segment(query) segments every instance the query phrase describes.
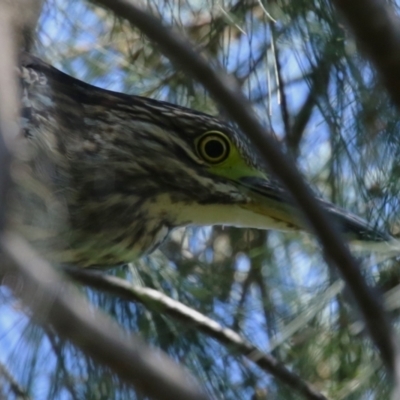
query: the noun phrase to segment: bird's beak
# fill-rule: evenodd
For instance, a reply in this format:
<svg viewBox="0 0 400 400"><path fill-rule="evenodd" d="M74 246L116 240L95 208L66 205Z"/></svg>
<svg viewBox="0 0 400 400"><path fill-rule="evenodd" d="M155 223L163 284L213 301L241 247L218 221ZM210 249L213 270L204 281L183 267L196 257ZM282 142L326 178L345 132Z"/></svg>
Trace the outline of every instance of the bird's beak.
<svg viewBox="0 0 400 400"><path fill-rule="evenodd" d="M241 205L241 207L271 221L272 227L276 227L284 230L289 229L298 229L302 225L301 220L287 193L277 184L269 180L258 177L244 177L237 181L241 189L246 195L248 199L246 203Z"/></svg>

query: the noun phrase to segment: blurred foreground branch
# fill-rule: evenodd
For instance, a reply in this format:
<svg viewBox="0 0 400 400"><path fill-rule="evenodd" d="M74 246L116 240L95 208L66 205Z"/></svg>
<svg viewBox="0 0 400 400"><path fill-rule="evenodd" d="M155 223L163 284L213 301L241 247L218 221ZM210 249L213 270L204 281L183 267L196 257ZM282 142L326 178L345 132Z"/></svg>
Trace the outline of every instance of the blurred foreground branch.
<svg viewBox="0 0 400 400"><path fill-rule="evenodd" d="M395 3L392 5L381 0L355 0L351 1L343 0L331 0L347 21L358 43L377 71L381 80L396 106L400 112L400 18L396 13L394 7ZM394 372L395 388L391 398L395 399L400 399L400 355L394 352Z"/></svg>
<svg viewBox="0 0 400 400"><path fill-rule="evenodd" d="M161 51L183 70L197 79L224 108L230 117L242 130L249 138L262 157L263 161L274 174L280 179L298 204L323 246L324 253L328 263L334 263L341 273L362 313L373 341L379 350L383 361L390 375L394 375L397 357L397 347L392 327L383 308L382 299L374 289L368 286L360 270L359 265L352 256L348 248L326 214L319 205L294 164L283 152L277 142L273 140L271 135L267 135L265 129L258 121L247 100L238 89L234 81L224 74L214 70L208 61L193 50L195 46L167 27L163 26L159 19L154 17L136 5L136 2L129 0L91 0L107 8L120 17L126 19L159 45Z"/></svg>
<svg viewBox="0 0 400 400"><path fill-rule="evenodd" d="M3 250L7 257L8 262L3 263L3 283L10 287L14 292L32 312L35 320L42 324L50 324L60 336L70 341L86 354L98 362L109 368L123 380L145 395L159 399L204 400L208 398L202 393L192 377L161 353L151 350L139 339L127 334L122 330L103 313L92 309L81 294L58 276L52 267L38 257L22 239L10 233L4 233L1 240Z"/></svg>
<svg viewBox="0 0 400 400"><path fill-rule="evenodd" d="M400 20L395 11L388 3L381 0L332 0L332 1L348 22L350 27L354 34L359 45L371 61L378 72L381 81L382 81L397 107L400 111L400 76L399 72L400 68Z"/></svg>
<svg viewBox="0 0 400 400"><path fill-rule="evenodd" d="M16 397L17 395L19 399L24 400L29 400L30 398L25 390L20 385L12 375L5 365L1 364L0 365L0 375L8 384L10 388L10 392L11 390Z"/></svg>
<svg viewBox="0 0 400 400"><path fill-rule="evenodd" d="M58 335L70 341L94 360L109 368L123 380L147 396L159 399L203 400L207 399L192 377L161 353L153 351L138 339L128 335L100 311L94 311L78 292L69 284L62 280L53 267L40 258L23 239L5 229L6 222L8 194L12 186L11 174L12 154L15 150L19 133L18 114L17 86L14 79L18 34L23 28L19 22L22 11L12 6L10 2L2 0L0 4L0 163L0 245L2 252L2 262L0 268L1 282L13 291L31 311L35 322L52 326Z"/></svg>

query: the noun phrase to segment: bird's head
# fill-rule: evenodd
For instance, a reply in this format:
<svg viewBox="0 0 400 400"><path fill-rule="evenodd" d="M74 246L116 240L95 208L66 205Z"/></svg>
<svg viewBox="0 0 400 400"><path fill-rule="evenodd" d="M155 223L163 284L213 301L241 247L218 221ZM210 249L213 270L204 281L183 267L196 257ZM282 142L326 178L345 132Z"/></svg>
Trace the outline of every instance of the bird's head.
<svg viewBox="0 0 400 400"><path fill-rule="evenodd" d="M153 213L157 211L170 218L169 224L175 226L191 224L206 225L218 224L262 228L294 229L295 219L288 211L288 207L283 190L269 179L254 149L244 135L233 127L212 116L170 104L139 97L135 97L131 102L130 131L125 138L129 144L131 157L136 166L133 170L132 176L136 175L132 188L138 185L138 175L142 175L142 182L148 193L153 193L151 209Z"/></svg>
<svg viewBox="0 0 400 400"><path fill-rule="evenodd" d="M219 119L190 109L159 101L100 89L66 75L38 59L26 54L22 61L21 78L23 97L22 124L25 135L42 150L34 159L45 184L51 183L52 192L66 207L68 218L66 234L72 254L67 261L91 265L111 265L132 260L134 256L158 245L172 227L192 224L201 225L226 225L285 230L301 229L304 225L282 188L268 176L257 156L257 152L242 133ZM391 239L390 235L379 232L364 221L320 199L321 204L333 218L342 232L355 240L385 242Z"/></svg>
<svg viewBox="0 0 400 400"><path fill-rule="evenodd" d="M186 108L147 98L118 93L94 87L65 74L38 59L26 55L21 72L23 92L23 124L25 135L49 156L55 193L66 206L70 230L67 239L81 252L72 259L85 265L98 264L112 264L129 261L134 255L153 248L162 241L171 227L190 225L225 225L260 228L291 229L298 226L286 200L282 189L268 178L247 138L232 126L212 116Z"/></svg>

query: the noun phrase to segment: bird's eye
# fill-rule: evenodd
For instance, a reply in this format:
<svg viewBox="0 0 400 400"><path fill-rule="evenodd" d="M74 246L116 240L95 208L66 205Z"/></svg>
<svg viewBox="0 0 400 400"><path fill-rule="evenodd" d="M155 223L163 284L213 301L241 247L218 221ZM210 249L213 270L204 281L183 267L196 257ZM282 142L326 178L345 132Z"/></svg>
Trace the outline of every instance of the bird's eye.
<svg viewBox="0 0 400 400"><path fill-rule="evenodd" d="M226 160L230 153L230 143L228 139L225 135L220 132L216 131L206 132L203 136L201 136L197 144L197 149L200 156L207 162L211 164L218 164Z"/></svg>

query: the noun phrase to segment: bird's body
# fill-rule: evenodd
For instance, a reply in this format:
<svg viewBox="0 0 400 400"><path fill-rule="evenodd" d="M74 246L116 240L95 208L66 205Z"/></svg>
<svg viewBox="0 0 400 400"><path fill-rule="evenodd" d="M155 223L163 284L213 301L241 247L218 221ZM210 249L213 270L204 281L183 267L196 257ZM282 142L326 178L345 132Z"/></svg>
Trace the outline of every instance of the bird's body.
<svg viewBox="0 0 400 400"><path fill-rule="evenodd" d="M246 138L227 124L211 116L164 102L107 91L84 83L64 74L29 54L21 57L20 77L22 89L22 122L23 132L33 150L29 166L45 190L26 190L34 185L27 184L20 198L28 196L34 204L37 198L45 193L44 213L52 215L41 233L40 223L31 212L16 219L19 228L30 234L32 240L54 247L54 260L88 266L98 265L107 266L125 263L157 247L174 227L188 225L231 225L266 229L295 230L302 229L304 225L285 193L275 182L268 180ZM360 219L348 214L321 200L322 204L334 218L339 228L353 239L370 242L384 242L391 239L389 235L378 232Z"/></svg>

